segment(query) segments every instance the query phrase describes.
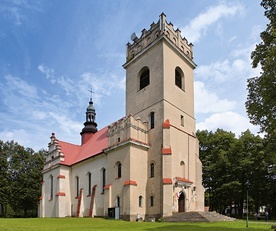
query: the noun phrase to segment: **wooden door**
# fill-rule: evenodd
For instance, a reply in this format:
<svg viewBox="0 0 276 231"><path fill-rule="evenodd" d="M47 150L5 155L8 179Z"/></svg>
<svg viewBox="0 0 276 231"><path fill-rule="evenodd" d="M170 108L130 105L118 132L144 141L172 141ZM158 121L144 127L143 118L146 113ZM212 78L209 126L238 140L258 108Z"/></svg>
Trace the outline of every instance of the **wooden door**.
<svg viewBox="0 0 276 231"><path fill-rule="evenodd" d="M178 212L185 212L185 196L183 192L182 192L179 197L178 202Z"/></svg>

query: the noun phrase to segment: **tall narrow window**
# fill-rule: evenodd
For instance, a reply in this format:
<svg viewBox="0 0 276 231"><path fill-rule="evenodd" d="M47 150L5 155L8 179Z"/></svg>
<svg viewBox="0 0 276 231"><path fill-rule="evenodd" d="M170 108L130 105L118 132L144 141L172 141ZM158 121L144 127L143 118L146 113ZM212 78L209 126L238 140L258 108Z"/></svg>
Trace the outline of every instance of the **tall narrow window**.
<svg viewBox="0 0 276 231"><path fill-rule="evenodd" d="M80 177L76 176L76 197L80 196L79 195L79 178Z"/></svg>
<svg viewBox="0 0 276 231"><path fill-rule="evenodd" d="M118 195L116 198L116 207L120 207L120 197Z"/></svg>
<svg viewBox="0 0 276 231"><path fill-rule="evenodd" d="M182 88L182 80L181 75L176 69L175 71L175 85L179 87L180 88Z"/></svg>
<svg viewBox="0 0 276 231"><path fill-rule="evenodd" d="M91 174L89 171L88 176L88 195L91 195L91 189L92 191L91 186L92 186L91 183Z"/></svg>
<svg viewBox="0 0 276 231"><path fill-rule="evenodd" d="M142 207L143 199L143 198L140 194L139 199L139 207Z"/></svg>
<svg viewBox="0 0 276 231"><path fill-rule="evenodd" d="M106 169L103 168L102 171L102 193L104 193L104 188L106 184L105 177L106 179Z"/></svg>
<svg viewBox="0 0 276 231"><path fill-rule="evenodd" d="M53 198L53 177L51 174L50 179L50 200L54 199Z"/></svg>
<svg viewBox="0 0 276 231"><path fill-rule="evenodd" d="M155 168L154 163L150 163L150 178L153 178L154 176L154 166Z"/></svg>
<svg viewBox="0 0 276 231"><path fill-rule="evenodd" d="M121 168L122 166L120 162L118 162L117 165L117 177L120 178L121 178Z"/></svg>
<svg viewBox="0 0 276 231"><path fill-rule="evenodd" d="M182 114L180 119L181 121L181 126L184 126L184 116Z"/></svg>
<svg viewBox="0 0 276 231"><path fill-rule="evenodd" d="M153 207L154 205L154 196L150 196L150 206Z"/></svg>
<svg viewBox="0 0 276 231"><path fill-rule="evenodd" d="M179 87L180 89L184 90L184 76L183 72L180 67L176 67L175 72L175 85Z"/></svg>
<svg viewBox="0 0 276 231"><path fill-rule="evenodd" d="M181 161L180 164L180 172L182 177L185 177L185 165L184 161Z"/></svg>
<svg viewBox="0 0 276 231"><path fill-rule="evenodd" d="M154 117L154 112L151 112L150 115L150 129L153 129L154 127L154 122L155 118L154 120L155 115Z"/></svg>
<svg viewBox="0 0 276 231"><path fill-rule="evenodd" d="M145 70L144 70L140 76L140 90L144 88L150 84L150 73L148 68Z"/></svg>

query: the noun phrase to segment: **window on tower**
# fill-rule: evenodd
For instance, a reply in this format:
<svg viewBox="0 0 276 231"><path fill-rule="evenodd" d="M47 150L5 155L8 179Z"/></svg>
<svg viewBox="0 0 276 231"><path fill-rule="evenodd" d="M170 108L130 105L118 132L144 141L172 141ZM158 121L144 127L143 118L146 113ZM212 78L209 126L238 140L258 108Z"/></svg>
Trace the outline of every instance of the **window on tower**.
<svg viewBox="0 0 276 231"><path fill-rule="evenodd" d="M144 88L150 84L150 72L148 68L146 68L148 67L144 68L143 67L142 72L140 76L140 85L139 90L140 90Z"/></svg>
<svg viewBox="0 0 276 231"><path fill-rule="evenodd" d="M150 129L153 129L154 127L154 112L151 112L150 115Z"/></svg>
<svg viewBox="0 0 276 231"><path fill-rule="evenodd" d="M150 175L149 173L150 178L153 178L154 176L154 172L155 164L156 163L152 162L150 163L150 167L149 171L150 169Z"/></svg>
<svg viewBox="0 0 276 231"><path fill-rule="evenodd" d="M140 194L139 199L139 207L142 207L143 202L143 198Z"/></svg>
<svg viewBox="0 0 276 231"><path fill-rule="evenodd" d="M182 114L180 118L181 126L184 126L184 116Z"/></svg>
<svg viewBox="0 0 276 231"><path fill-rule="evenodd" d="M175 70L175 85L179 87L180 89L184 90L184 75L182 71L178 66Z"/></svg>
<svg viewBox="0 0 276 231"><path fill-rule="evenodd" d="M154 196L150 196L150 206L153 207L154 205Z"/></svg>
<svg viewBox="0 0 276 231"><path fill-rule="evenodd" d="M119 162L116 163L117 167L117 178L121 178L121 174L122 164Z"/></svg>

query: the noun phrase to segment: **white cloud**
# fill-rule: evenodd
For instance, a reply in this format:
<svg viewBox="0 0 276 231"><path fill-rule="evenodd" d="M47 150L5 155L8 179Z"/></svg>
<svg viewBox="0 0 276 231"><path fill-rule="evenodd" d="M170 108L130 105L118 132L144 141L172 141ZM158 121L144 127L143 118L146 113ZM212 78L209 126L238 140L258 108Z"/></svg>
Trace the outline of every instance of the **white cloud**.
<svg viewBox="0 0 276 231"><path fill-rule="evenodd" d="M224 129L224 130L233 132L238 137L240 134L248 129L253 133L257 133L258 129L257 127L249 123L249 119L235 112L229 111L228 112L218 113L214 114L207 118L202 122L198 122L196 126L198 130L202 130L215 131L219 128Z"/></svg>
<svg viewBox="0 0 276 231"><path fill-rule="evenodd" d="M55 124L59 126L59 130L61 130L67 133L68 134L77 134L81 131L82 125L81 123L73 121L71 118L66 115L62 114L54 113L55 112L50 112L49 115L54 119L56 123ZM63 112L58 112L61 113Z"/></svg>
<svg viewBox="0 0 276 231"><path fill-rule="evenodd" d="M205 35L207 31L209 26L210 26L218 21L223 17L231 17L244 10L242 5L238 4L231 6L224 3L218 4L220 5L210 7L204 12L199 15L190 21L189 25L188 25L181 29L181 30L189 40L190 42L194 43L198 41L202 35Z"/></svg>
<svg viewBox="0 0 276 231"><path fill-rule="evenodd" d="M6 81L5 87L3 84L3 91L11 91L15 93L19 93L21 96L29 98L37 98L37 88L34 86L29 84L25 81L17 77L10 75L8 75L4 77Z"/></svg>
<svg viewBox="0 0 276 231"><path fill-rule="evenodd" d="M199 81L195 81L195 86L194 84L195 90L195 112L198 113L207 113L222 112L234 109L236 104L234 101L230 101L226 99L219 99L219 98L216 94L208 92L205 87L204 83Z"/></svg>
<svg viewBox="0 0 276 231"><path fill-rule="evenodd" d="M54 84L58 81L56 81L55 72L53 68L50 68L46 66L43 64L42 64L38 66L38 69L41 73L45 74L45 77L50 80L51 83Z"/></svg>
<svg viewBox="0 0 276 231"><path fill-rule="evenodd" d="M4 131L0 132L0 139L4 141L5 142L13 140L19 144L22 145L24 145L25 148L30 147L35 148L37 147L35 143L33 141L35 140L31 138L32 134L30 134L24 129L19 129L17 130ZM38 147L36 151L37 151L43 147Z"/></svg>
<svg viewBox="0 0 276 231"><path fill-rule="evenodd" d="M102 76L97 76L93 73L89 72L86 72L81 75L82 80L78 83L79 89L80 87L80 92L84 92L88 90L91 87L94 93L93 96L93 100L95 103L99 103L99 102L104 95L108 96L112 94L114 90L120 90L120 91L125 89L125 78L121 78L116 75L108 73L102 74L100 75Z"/></svg>
<svg viewBox="0 0 276 231"><path fill-rule="evenodd" d="M41 6L41 1L37 0L38 1L24 0L10 0L8 1L0 2L0 17L3 17L6 21L11 22L17 26L21 26L23 22L27 19L28 15L29 12L40 11L41 11L42 7Z"/></svg>
<svg viewBox="0 0 276 231"><path fill-rule="evenodd" d="M250 45L242 49L238 48L232 51L230 55L226 59L213 62L206 65L202 65L198 67L195 71L195 76L200 79L204 81L214 81L218 83L227 82L233 82L238 83L238 80L246 81L246 79L254 76L259 75L260 69L253 69L251 66L251 62L250 55L253 49L254 45Z"/></svg>
<svg viewBox="0 0 276 231"><path fill-rule="evenodd" d="M45 64L41 64L38 67L38 69L41 73L45 74L46 79L49 79L52 84L58 84L66 93L66 95L69 95L74 93L75 86L74 81L70 78L66 76L63 76L57 77L55 73L55 70L52 68L47 67Z"/></svg>

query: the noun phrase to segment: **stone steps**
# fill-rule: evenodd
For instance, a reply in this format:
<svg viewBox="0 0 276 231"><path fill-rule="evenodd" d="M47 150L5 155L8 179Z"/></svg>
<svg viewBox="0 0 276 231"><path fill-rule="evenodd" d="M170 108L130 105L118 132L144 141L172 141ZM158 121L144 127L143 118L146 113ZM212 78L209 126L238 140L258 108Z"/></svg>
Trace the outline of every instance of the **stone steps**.
<svg viewBox="0 0 276 231"><path fill-rule="evenodd" d="M165 222L205 222L224 221L233 221L236 219L222 215L215 212L184 212L182 213L176 213L171 216L167 217L164 217L163 220Z"/></svg>

